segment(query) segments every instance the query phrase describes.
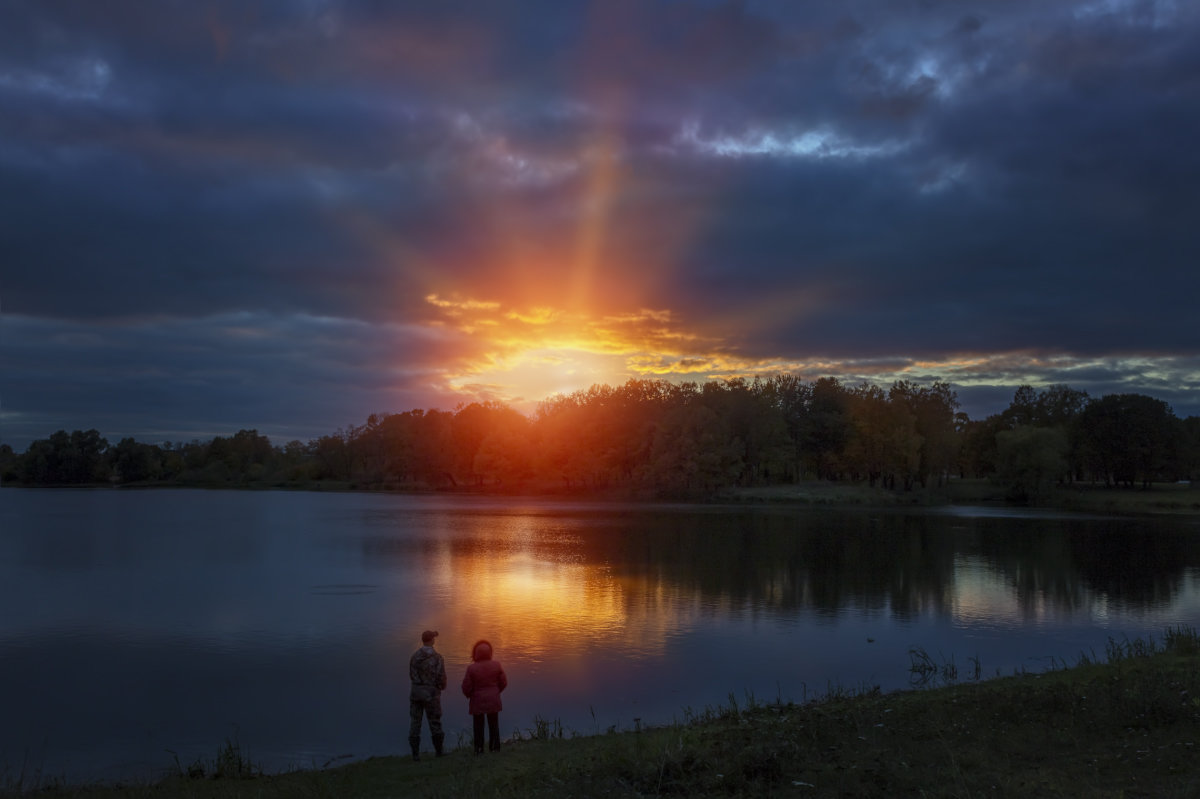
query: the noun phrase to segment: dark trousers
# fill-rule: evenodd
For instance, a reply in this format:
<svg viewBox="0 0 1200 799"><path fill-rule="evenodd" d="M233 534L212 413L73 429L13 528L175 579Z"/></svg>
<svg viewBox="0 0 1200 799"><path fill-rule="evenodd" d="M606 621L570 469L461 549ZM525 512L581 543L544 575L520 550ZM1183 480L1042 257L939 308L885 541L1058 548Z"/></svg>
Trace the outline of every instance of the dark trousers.
<svg viewBox="0 0 1200 799"><path fill-rule="evenodd" d="M419 742L421 734L422 720L423 715L427 718L431 735L436 742L444 734L441 720L442 714L440 699L440 693L434 692L431 699L420 699L410 698L410 725L409 734L410 742Z"/></svg>
<svg viewBox="0 0 1200 799"><path fill-rule="evenodd" d="M488 729L489 750L496 751L500 749L500 740L498 718L498 713L486 713ZM474 750L477 754L483 752L484 730L484 714L473 715Z"/></svg>

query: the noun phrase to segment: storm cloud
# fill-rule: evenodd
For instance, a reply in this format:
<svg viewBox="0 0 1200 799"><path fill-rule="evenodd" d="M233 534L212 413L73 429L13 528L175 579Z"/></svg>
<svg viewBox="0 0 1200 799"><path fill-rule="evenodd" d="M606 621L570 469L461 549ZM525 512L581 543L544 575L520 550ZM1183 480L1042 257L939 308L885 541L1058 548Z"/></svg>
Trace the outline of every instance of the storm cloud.
<svg viewBox="0 0 1200 799"><path fill-rule="evenodd" d="M498 398L527 409L544 395L642 375L695 380L786 371L856 380L949 379L973 418L1003 409L1017 384L1065 383L1093 394L1136 390L1168 401L1180 416L1200 413L1200 268L1200 7L1170 0L1020 0L802 3L686 0L577 2L46 2L14 1L0 7L0 342L0 439L19 448L62 427L153 441L201 438L253 427L278 439L316 437L374 413ZM559 364L560 373L517 381L536 364ZM607 360L588 371L563 352Z"/></svg>

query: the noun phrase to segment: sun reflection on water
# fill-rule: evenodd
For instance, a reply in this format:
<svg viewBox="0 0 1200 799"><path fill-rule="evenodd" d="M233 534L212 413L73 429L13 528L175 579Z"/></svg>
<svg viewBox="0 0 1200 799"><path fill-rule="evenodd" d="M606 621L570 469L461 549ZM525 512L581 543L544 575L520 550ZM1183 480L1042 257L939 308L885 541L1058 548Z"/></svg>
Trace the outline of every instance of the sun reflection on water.
<svg viewBox="0 0 1200 799"><path fill-rule="evenodd" d="M638 659L660 656L670 635L691 626L701 604L699 597L660 581L629 575L617 576L606 562L588 562L580 555L578 541L569 534L547 535L544 524L533 518L520 516L498 518L494 516L478 520L488 529L471 531L472 537L448 545L449 558L431 558L427 563L439 572L433 579L451 584L452 604L446 609L454 615L449 624L464 641L472 636L487 637L503 652L532 666L551 658L559 669L584 659L597 649L623 652Z"/></svg>

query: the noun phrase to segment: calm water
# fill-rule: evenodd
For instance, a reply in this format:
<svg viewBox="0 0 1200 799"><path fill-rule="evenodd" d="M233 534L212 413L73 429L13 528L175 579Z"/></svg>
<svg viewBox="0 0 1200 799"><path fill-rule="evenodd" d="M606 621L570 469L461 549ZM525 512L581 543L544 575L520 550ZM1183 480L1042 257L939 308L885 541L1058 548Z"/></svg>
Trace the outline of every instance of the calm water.
<svg viewBox="0 0 1200 799"><path fill-rule="evenodd" d="M961 666L978 657L985 675L1047 667L1092 651L1102 654L1108 639L1160 634L1167 625L1200 625L1200 521L1136 520L968 509L922 512L626 505L359 494L3 489L0 502L0 784L22 772L76 780L153 775L175 763L213 758L219 745L234 735L254 760L273 770L403 751L407 732L407 661L425 627L438 629L452 685L444 700L449 741L470 729L465 700L457 690L473 641L488 636L511 679L501 719L504 734L532 729L536 718L559 719L567 730L586 733L673 720L736 695L801 700L835 687L908 687L911 646Z"/></svg>

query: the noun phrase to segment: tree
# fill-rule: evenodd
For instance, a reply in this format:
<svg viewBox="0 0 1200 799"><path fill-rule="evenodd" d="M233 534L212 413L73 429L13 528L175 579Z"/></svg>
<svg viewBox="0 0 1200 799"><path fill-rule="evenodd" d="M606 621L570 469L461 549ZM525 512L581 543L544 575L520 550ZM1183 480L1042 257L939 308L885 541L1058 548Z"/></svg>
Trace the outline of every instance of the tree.
<svg viewBox="0 0 1200 799"><path fill-rule="evenodd" d="M1093 475L1102 478L1107 486L1113 484L1131 486L1140 481L1148 489L1153 480L1176 479L1178 420L1165 402L1140 394L1112 394L1090 402L1079 416L1082 456Z"/></svg>
<svg viewBox="0 0 1200 799"><path fill-rule="evenodd" d="M309 448L312 455L314 467L312 476L316 479L329 479L346 480L351 478L351 459L347 444L347 437L344 431L339 430L332 434L321 437L311 442Z"/></svg>
<svg viewBox="0 0 1200 799"><path fill-rule="evenodd" d="M970 420L962 426L959 468L961 475L979 478L996 474L998 460L996 437L999 432L1010 429L1007 419L1003 414L994 414L983 420Z"/></svg>
<svg viewBox="0 0 1200 799"><path fill-rule="evenodd" d="M453 472L459 479L468 480L478 485L482 482L482 476L474 473L475 458L481 444L491 430L495 410L492 404L472 403L459 407L454 415L451 429L453 441Z"/></svg>
<svg viewBox="0 0 1200 799"><path fill-rule="evenodd" d="M636 469L650 459L655 426L668 413L690 403L699 392L695 383L675 385L663 380L639 380L631 379L613 392L606 403L596 433L603 442L597 453L606 470L606 475L619 483L627 483L633 480Z"/></svg>
<svg viewBox="0 0 1200 799"><path fill-rule="evenodd" d="M1038 398L1036 390L1031 385L1022 384L1015 390L1013 398L1009 406L1004 413L1005 420L1009 429L1024 425L1034 425L1036 420L1038 411Z"/></svg>
<svg viewBox="0 0 1200 799"><path fill-rule="evenodd" d="M883 391L877 386L865 383L850 391L849 414L853 432L845 451L845 461L853 478L866 478L871 486L875 487L877 483L890 468L889 433L892 427L891 408Z"/></svg>
<svg viewBox="0 0 1200 799"><path fill-rule="evenodd" d="M600 428L595 418L597 409L584 404L584 395L578 392L570 395L559 395L540 404L533 423L534 433L538 445L534 454L534 467L545 480L561 480L567 489L588 483L595 484L600 480L603 469L599 456L601 445L598 437Z"/></svg>
<svg viewBox="0 0 1200 799"><path fill-rule="evenodd" d="M280 473L283 478L290 481L303 481L312 479L313 475L310 463L312 456L312 447L299 440L293 440L286 443L279 454L280 462Z"/></svg>
<svg viewBox="0 0 1200 799"><path fill-rule="evenodd" d="M238 431L229 441L229 453L234 469L240 480L261 480L266 474L268 466L276 454L267 436L258 434L256 429L244 429Z"/></svg>
<svg viewBox="0 0 1200 799"><path fill-rule="evenodd" d="M107 452L114 478L124 483L157 480L162 477L162 453L158 447L140 443L131 437L126 437Z"/></svg>
<svg viewBox="0 0 1200 799"><path fill-rule="evenodd" d="M481 443L475 457L474 470L483 480L505 485L518 485L532 475L533 453L528 429L523 430L515 426L495 430L487 435Z"/></svg>
<svg viewBox="0 0 1200 799"><path fill-rule="evenodd" d="M904 403L891 402L880 387L865 383L850 392L849 414L854 431L845 450L844 459L853 476L866 478L872 487L881 482L885 487L894 488L898 479L905 488L910 488L919 470L922 438L916 428L916 418Z"/></svg>
<svg viewBox="0 0 1200 799"><path fill-rule="evenodd" d="M698 399L723 421L728 440L717 444L733 453L741 467L735 479L738 484L749 485L770 481L772 474L781 475L785 472L790 446L784 421L778 410L762 392L760 380L749 385L742 377L725 381L705 383Z"/></svg>
<svg viewBox="0 0 1200 799"><path fill-rule="evenodd" d="M851 428L848 412L848 395L836 377L819 378L812 386L807 405L807 412L800 428L801 447L818 479L834 479L838 476L836 466L838 459L850 436Z"/></svg>
<svg viewBox="0 0 1200 799"><path fill-rule="evenodd" d="M454 486L456 482L452 472L454 467L454 440L453 435L454 413L430 409L414 419L414 467L415 476L432 486L448 484Z"/></svg>
<svg viewBox="0 0 1200 799"><path fill-rule="evenodd" d="M808 411L812 393L812 386L795 375L777 375L764 382L761 390L764 396L777 411L782 420L788 437L790 450L785 479L793 482L801 480L804 469L805 432L808 421Z"/></svg>
<svg viewBox="0 0 1200 799"><path fill-rule="evenodd" d="M649 461L644 468L642 479L669 494L692 496L709 495L732 482L740 470L740 463L733 449L727 444L728 436L722 422L712 410L699 403L687 403L671 409L655 426Z"/></svg>
<svg viewBox="0 0 1200 799"><path fill-rule="evenodd" d="M1194 483L1200 481L1200 416L1189 416L1180 423L1181 434L1179 443L1180 455L1180 473Z"/></svg>
<svg viewBox="0 0 1200 799"><path fill-rule="evenodd" d="M108 446L107 440L100 436L98 431L92 429L85 432L76 430L69 434L61 429L46 439L33 441L22 458L18 470L22 481L37 484L81 484L106 480L108 476L103 456Z"/></svg>
<svg viewBox="0 0 1200 799"><path fill-rule="evenodd" d="M1067 436L1061 427L1037 427L1030 425L1021 425L1013 429L1000 431L996 435L997 449L997 480L1007 486L1009 498L1020 502L1032 502L1044 497L1056 483L1061 480L1066 469Z"/></svg>
<svg viewBox="0 0 1200 799"><path fill-rule="evenodd" d="M956 413L959 406L956 393L944 381L935 381L930 387L921 387L908 381L896 381L889 392L889 401L905 405L915 420L917 434L921 437L919 461L916 478L925 487L930 477L934 478L939 486L956 466L959 444L959 438L957 432Z"/></svg>
<svg viewBox="0 0 1200 799"><path fill-rule="evenodd" d="M12 482L18 479L18 457L9 444L0 444L0 483L7 482Z"/></svg>
<svg viewBox="0 0 1200 799"><path fill-rule="evenodd" d="M1035 405L1035 415L1036 423L1046 426L1056 426L1067 427L1077 419L1087 405L1088 399L1088 392L1073 389L1065 385L1058 384L1050 386L1038 395Z"/></svg>
<svg viewBox="0 0 1200 799"><path fill-rule="evenodd" d="M420 470L417 457L418 441L422 419L424 412L418 408L405 413L387 414L379 417L374 432L378 445L380 456L379 470L383 479L396 481L401 484L413 481Z"/></svg>

